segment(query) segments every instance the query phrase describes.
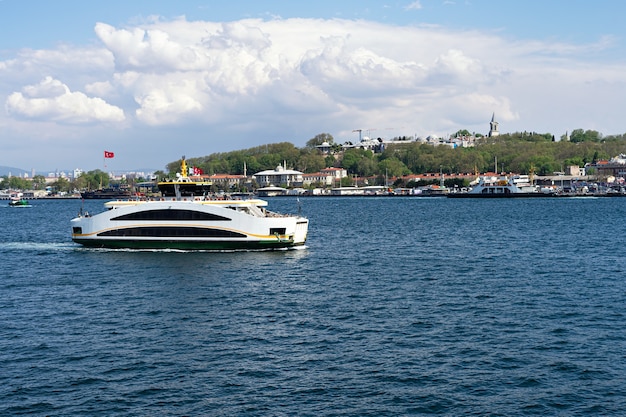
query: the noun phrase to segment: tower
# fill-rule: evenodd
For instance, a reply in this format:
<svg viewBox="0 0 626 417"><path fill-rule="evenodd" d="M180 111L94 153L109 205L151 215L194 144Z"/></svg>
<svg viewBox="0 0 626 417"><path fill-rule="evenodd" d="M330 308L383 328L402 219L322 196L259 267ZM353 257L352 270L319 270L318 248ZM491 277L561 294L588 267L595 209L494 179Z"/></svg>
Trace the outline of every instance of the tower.
<svg viewBox="0 0 626 417"><path fill-rule="evenodd" d="M495 120L495 111L492 115L492 118L490 122L490 130L488 136L491 137L499 136L498 126L498 122L496 121Z"/></svg>

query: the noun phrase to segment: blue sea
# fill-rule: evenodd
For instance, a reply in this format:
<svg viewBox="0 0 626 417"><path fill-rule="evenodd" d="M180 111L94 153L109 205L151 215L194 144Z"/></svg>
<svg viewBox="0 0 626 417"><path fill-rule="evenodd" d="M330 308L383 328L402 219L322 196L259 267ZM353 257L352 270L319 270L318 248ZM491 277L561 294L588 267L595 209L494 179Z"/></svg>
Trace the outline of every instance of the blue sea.
<svg viewBox="0 0 626 417"><path fill-rule="evenodd" d="M270 252L189 252L84 249L71 241L69 220L81 209L81 200L33 200L31 208L9 208L0 200L0 416L392 416L427 415L552 416L623 415L626 408L626 264L624 254L626 234L626 198L558 198L478 200L402 197L330 197L288 198L268 198L272 210L305 214L311 221L306 249ZM85 210L101 211L102 201L85 201Z"/></svg>

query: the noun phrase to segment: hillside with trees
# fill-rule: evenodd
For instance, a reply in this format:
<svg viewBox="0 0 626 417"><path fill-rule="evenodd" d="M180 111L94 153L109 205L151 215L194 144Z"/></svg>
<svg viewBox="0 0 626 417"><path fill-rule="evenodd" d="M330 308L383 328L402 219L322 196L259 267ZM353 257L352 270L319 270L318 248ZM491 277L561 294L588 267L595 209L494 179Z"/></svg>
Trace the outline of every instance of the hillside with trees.
<svg viewBox="0 0 626 417"><path fill-rule="evenodd" d="M244 174L244 168L249 175L284 164L288 167L306 173L313 173L327 167L344 167L350 176L386 178L401 177L412 174L438 173L453 174L464 174L493 171L496 157L499 171L541 175L549 175L571 165L580 166L626 153L626 134L605 136L594 130L574 129L568 139L564 134L557 143L551 133L519 132L500 135L496 137L477 137L474 147L458 148L442 145L436 146L404 137L395 139L396 143L387 145L383 152L377 153L356 147L345 149L329 133L321 133L307 141L305 147L299 148L288 142L273 143L242 150L188 158L187 163L203 170L205 174ZM74 180L59 177L53 184L46 184L42 175L29 179L16 176L3 176L0 180L0 189L43 189L50 185L55 192L70 192L74 190L95 189L111 184L109 174L99 170L84 173ZM167 164L167 172L158 171L154 174L159 178L172 177L180 170L180 159ZM323 144L328 145L329 154L323 153L316 147ZM461 130L455 135L468 135L467 130ZM395 185L408 185L398 181Z"/></svg>
<svg viewBox="0 0 626 417"><path fill-rule="evenodd" d="M242 150L188 158L188 165L201 168L205 174L225 173L232 174L244 174L244 162L249 175L287 163L288 167L307 173L317 172L326 167L343 167L352 175L366 177L387 175L393 177L442 171L447 174L494 171L494 161L497 157L499 171L527 174L532 170L536 175L549 175L570 165L582 166L626 152L626 134L603 137L601 133L589 130L577 129L571 133L569 142L564 136L557 143L551 133L518 132L492 137L481 137L476 139L476 146L456 149L446 146L435 146L421 142L408 141L404 143L388 145L381 154L358 148L351 148L343 151L341 144L336 143L331 134L323 133L309 140L304 148L298 148L288 142L275 143ZM168 175L174 175L180 168L180 160L167 164ZM331 146L331 152L328 156L315 147L325 142Z"/></svg>

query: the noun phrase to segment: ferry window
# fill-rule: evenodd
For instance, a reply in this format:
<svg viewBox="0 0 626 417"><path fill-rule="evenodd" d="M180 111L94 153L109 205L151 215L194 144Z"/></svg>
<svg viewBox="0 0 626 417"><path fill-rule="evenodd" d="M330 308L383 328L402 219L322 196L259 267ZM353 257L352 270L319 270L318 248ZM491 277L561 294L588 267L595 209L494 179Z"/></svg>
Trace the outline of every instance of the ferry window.
<svg viewBox="0 0 626 417"><path fill-rule="evenodd" d="M73 233L76 234L82 234L82 228L80 227L73 227Z"/></svg>
<svg viewBox="0 0 626 417"><path fill-rule="evenodd" d="M112 220L125 221L139 221L143 220L148 221L230 221L231 219L218 215L192 210L158 209L160 210L148 210L131 213L113 218Z"/></svg>
<svg viewBox="0 0 626 417"><path fill-rule="evenodd" d="M157 238L170 237L185 237L238 238L247 237L243 234L227 230L209 228L187 227L160 227L157 226L153 227L141 227L123 228L106 231L98 234L98 236L134 237L153 237Z"/></svg>
<svg viewBox="0 0 626 417"><path fill-rule="evenodd" d="M277 234L282 235L286 234L286 228L270 228L270 235L274 235Z"/></svg>

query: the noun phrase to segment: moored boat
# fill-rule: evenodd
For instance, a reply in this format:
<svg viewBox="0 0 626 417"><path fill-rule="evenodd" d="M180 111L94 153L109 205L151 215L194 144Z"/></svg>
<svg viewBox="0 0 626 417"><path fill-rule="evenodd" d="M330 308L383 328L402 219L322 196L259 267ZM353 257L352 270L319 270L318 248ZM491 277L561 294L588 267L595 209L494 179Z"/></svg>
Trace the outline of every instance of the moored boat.
<svg viewBox="0 0 626 417"><path fill-rule="evenodd" d="M162 195L170 197L177 196L203 196L209 193L213 185L212 181L204 179L198 176L194 178L189 177L189 172L184 155L181 162L181 172L177 174L175 179L169 179L157 182L157 186Z"/></svg>
<svg viewBox="0 0 626 417"><path fill-rule="evenodd" d="M528 175L514 175L512 176L485 176L479 177L476 183L472 185L471 189L466 192L451 193L447 195L450 198L505 198L528 197L539 197L554 196L554 192L544 192L539 186L532 184Z"/></svg>
<svg viewBox="0 0 626 417"><path fill-rule="evenodd" d="M131 191L126 188L101 188L101 189L90 191L85 191L81 192L81 197L84 199L105 199L109 200L131 198Z"/></svg>
<svg viewBox="0 0 626 417"><path fill-rule="evenodd" d="M181 198L161 198L153 200L138 200L112 201L105 203L107 211L94 215L83 213L71 220L72 234L73 241L89 247L144 249L215 250L255 250L289 248L305 245L308 229L308 219L295 215L283 215L266 210L267 202L259 199L241 200L208 200L201 197Z"/></svg>

